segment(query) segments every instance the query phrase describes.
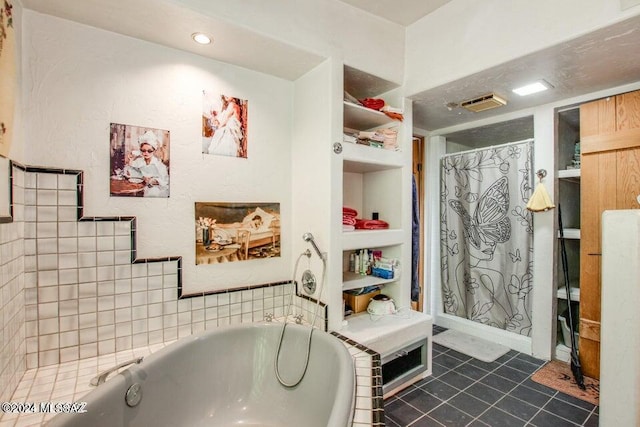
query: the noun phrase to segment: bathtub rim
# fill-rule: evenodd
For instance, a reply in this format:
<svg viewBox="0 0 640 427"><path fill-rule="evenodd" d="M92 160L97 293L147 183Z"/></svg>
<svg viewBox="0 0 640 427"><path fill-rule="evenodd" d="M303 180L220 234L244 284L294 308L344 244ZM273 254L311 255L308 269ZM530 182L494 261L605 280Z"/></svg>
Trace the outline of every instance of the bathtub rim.
<svg viewBox="0 0 640 427"><path fill-rule="evenodd" d="M88 397L91 402L112 402L121 399L121 395L115 391L124 388L131 384L131 378L145 375L145 361L148 365L158 363L162 364L165 357L179 348L188 346L214 335L233 334L233 330L241 330L277 328L277 337L285 322L262 322L228 325L221 326L214 329L202 331L176 340L146 356L140 364L131 365L109 376L106 382L92 389L82 400L86 402ZM312 339L318 337L322 340L336 352L344 354L338 360L342 367L347 368L352 375L337 375L336 393L332 397L332 404L327 417L328 425L342 426L337 420L346 420L345 427L350 426L354 418L356 402L356 367L353 357L341 339L334 335L316 328ZM51 426L67 425L65 419L75 414L57 414L59 415L49 420L46 425ZM301 333L305 333L310 330L310 326L287 323L287 330L296 329ZM121 407L126 408L126 403L122 402ZM340 392L345 389L349 392ZM277 351L275 345L273 350Z"/></svg>

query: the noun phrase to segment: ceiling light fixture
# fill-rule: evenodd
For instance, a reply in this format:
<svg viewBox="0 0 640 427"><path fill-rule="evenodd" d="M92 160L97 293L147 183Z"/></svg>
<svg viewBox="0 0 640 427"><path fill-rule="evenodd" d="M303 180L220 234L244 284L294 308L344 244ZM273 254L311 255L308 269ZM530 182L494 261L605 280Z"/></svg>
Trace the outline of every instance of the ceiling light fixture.
<svg viewBox="0 0 640 427"><path fill-rule="evenodd" d="M191 35L192 38L195 42L203 45L210 44L212 41L211 37L203 33L197 32Z"/></svg>
<svg viewBox="0 0 640 427"><path fill-rule="evenodd" d="M540 80L535 82L512 90L515 93L521 96L525 96L529 95L550 89L552 86L547 82L543 80Z"/></svg>

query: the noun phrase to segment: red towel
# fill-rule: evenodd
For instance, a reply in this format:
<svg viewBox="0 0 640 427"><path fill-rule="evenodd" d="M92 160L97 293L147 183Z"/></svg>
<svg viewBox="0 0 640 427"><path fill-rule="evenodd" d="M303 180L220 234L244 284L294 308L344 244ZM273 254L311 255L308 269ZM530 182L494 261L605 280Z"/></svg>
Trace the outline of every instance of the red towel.
<svg viewBox="0 0 640 427"><path fill-rule="evenodd" d="M389 225L387 222L380 220L356 219L356 229L371 229L369 230L378 229L388 229Z"/></svg>
<svg viewBox="0 0 640 427"><path fill-rule="evenodd" d="M343 215L343 224L350 225L356 225L356 220L355 216L345 215Z"/></svg>
<svg viewBox="0 0 640 427"><path fill-rule="evenodd" d="M343 206L343 217L346 216L350 216L355 218L358 214L358 213L356 210L345 206L344 208Z"/></svg>
<svg viewBox="0 0 640 427"><path fill-rule="evenodd" d="M384 107L385 103L386 102L382 99L374 98L366 98L360 100L361 104L366 107L371 109L378 110L382 109Z"/></svg>

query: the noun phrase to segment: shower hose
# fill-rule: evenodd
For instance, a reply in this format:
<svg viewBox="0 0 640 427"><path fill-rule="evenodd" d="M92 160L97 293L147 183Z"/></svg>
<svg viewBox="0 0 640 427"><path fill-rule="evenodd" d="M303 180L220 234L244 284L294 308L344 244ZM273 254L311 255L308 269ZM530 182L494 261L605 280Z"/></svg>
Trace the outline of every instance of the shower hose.
<svg viewBox="0 0 640 427"><path fill-rule="evenodd" d="M307 342L304 366L302 373L297 380L291 383L286 382L280 375L279 363L280 355L288 318L291 312L291 308L293 303L293 295L294 293L293 288L290 293L290 297L288 306L280 336L275 361L275 375L281 385L287 388L292 388L300 384L306 373L308 367L311 348L312 336L315 329L315 324L317 317L319 305L325 279L326 265L326 261L324 257L322 257L323 266L322 275L311 327L307 338ZM312 256L309 250L301 253L296 262L294 267L292 284L295 286L295 280L300 259L305 256L309 258Z"/></svg>

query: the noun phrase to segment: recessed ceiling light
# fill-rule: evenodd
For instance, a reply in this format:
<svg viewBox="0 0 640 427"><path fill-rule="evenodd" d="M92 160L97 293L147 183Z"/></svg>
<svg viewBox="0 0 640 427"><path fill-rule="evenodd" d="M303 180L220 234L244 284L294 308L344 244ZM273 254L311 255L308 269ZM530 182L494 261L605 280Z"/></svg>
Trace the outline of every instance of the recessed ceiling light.
<svg viewBox="0 0 640 427"><path fill-rule="evenodd" d="M203 33L196 32L191 35L192 38L195 42L203 45L210 44L212 41L211 37Z"/></svg>
<svg viewBox="0 0 640 427"><path fill-rule="evenodd" d="M520 96L524 96L547 90L553 87L547 82L543 80L539 80L539 81L511 90Z"/></svg>

